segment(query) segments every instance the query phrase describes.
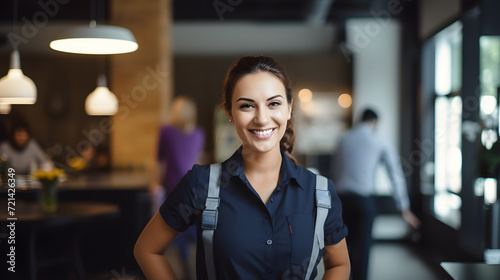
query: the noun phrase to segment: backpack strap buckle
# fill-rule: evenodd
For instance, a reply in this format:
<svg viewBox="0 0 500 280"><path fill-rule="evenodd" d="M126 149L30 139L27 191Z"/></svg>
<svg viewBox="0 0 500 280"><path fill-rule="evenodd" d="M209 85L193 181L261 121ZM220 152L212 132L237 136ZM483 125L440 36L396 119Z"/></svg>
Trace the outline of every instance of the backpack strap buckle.
<svg viewBox="0 0 500 280"><path fill-rule="evenodd" d="M220 198L208 197L206 201L206 207L204 211L203 209L201 222L201 228L205 230L215 230L217 226L218 216L218 212L217 208L218 208L220 202Z"/></svg>

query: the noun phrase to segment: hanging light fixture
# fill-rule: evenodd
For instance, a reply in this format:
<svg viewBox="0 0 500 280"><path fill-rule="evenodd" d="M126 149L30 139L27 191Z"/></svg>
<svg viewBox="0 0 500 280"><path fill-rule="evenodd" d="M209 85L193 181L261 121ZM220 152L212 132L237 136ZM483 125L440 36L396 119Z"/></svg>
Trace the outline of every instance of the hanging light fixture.
<svg viewBox="0 0 500 280"><path fill-rule="evenodd" d="M82 25L70 28L67 29L56 36L50 44L50 48L62 52L82 54L95 54L99 55L128 53L133 52L138 49L138 45L133 34L127 29L122 27L109 25L97 25L95 18L95 0L91 1L91 20L89 25Z"/></svg>
<svg viewBox="0 0 500 280"><path fill-rule="evenodd" d="M87 96L85 103L85 110L88 115L98 115L102 116L109 115L115 115L118 111L118 102L117 98L107 87L107 81L105 75L101 75L98 77L97 88Z"/></svg>
<svg viewBox="0 0 500 280"><path fill-rule="evenodd" d="M9 114L11 110L11 106L10 104L0 103L0 114L5 114L3 115Z"/></svg>
<svg viewBox="0 0 500 280"><path fill-rule="evenodd" d="M0 79L0 103L9 104L35 104L37 97L37 90L33 81L22 73L20 65L20 56L16 44L13 44L13 51L11 54L10 69L7 74L7 75ZM13 24L14 34L17 30L17 1L14 2Z"/></svg>
<svg viewBox="0 0 500 280"><path fill-rule="evenodd" d="M11 62L10 69L7 75L0 79L0 103L15 104L33 104L36 102L37 94L37 90L35 85L33 81L28 77L24 75L21 69L20 64L19 52L16 50L14 50L11 55Z"/></svg>
<svg viewBox="0 0 500 280"><path fill-rule="evenodd" d="M122 27L109 25L96 25L95 21L91 21L90 25L77 26L66 30L61 33L50 43L50 47L57 51L81 54L99 54L97 55L114 54L129 53L138 49L138 45L132 33L127 29Z"/></svg>

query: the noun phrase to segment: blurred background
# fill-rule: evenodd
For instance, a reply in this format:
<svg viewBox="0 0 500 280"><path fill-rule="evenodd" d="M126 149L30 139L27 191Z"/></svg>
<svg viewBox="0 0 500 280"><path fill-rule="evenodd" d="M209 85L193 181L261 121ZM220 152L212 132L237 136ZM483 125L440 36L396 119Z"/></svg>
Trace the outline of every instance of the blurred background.
<svg viewBox="0 0 500 280"><path fill-rule="evenodd" d="M179 94L191 98L197 105L197 123L206 136L200 163L221 162L239 147L238 139L220 108L223 79L227 68L239 57L245 55L266 55L274 57L287 68L293 82L294 112L297 139L294 154L302 165L332 178L332 163L340 137L358 121L360 113L369 106L379 113L378 133L398 149L408 187L412 208L423 224L418 232L409 230L399 215L391 196L390 182L383 168L377 173L377 204L380 214L375 222L370 279L443 279L442 262L500 263L500 205L497 199L500 151L497 143L499 129L500 43L500 4L493 0L246 0L182 1L162 0L140 1L9 0L0 2L0 76L4 77L12 66L12 51L18 50L22 72L36 85L36 102L32 104L11 104L3 98L0 83L0 137L7 142L16 123L27 124L31 138L36 140L52 166L64 170L66 174L58 183L58 211L49 215L41 212L42 186L33 176L45 164L34 162L26 173L16 175L16 230L16 273L8 273L8 236L13 234L7 219L8 184L3 183L0 243L3 276L15 279L143 279L133 256L134 242L152 215L154 196L148 191L156 164L160 127L170 122L171 101ZM119 26L128 29L134 36L139 48L129 53L100 55L67 53L50 49L49 44L63 32L79 26L87 26L94 20L98 26ZM99 86L108 88L116 98L114 111L94 114L86 106L89 96Z"/></svg>

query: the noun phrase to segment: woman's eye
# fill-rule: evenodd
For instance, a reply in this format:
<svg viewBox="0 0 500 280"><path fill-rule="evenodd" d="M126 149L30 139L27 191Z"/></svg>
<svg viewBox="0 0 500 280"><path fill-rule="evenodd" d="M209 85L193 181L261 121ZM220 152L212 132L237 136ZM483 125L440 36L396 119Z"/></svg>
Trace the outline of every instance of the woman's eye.
<svg viewBox="0 0 500 280"><path fill-rule="evenodd" d="M273 103L272 101L269 105L269 106L274 107L281 105L281 102L275 101Z"/></svg>
<svg viewBox="0 0 500 280"><path fill-rule="evenodd" d="M250 104L242 104L240 107L240 109L246 109L254 107Z"/></svg>

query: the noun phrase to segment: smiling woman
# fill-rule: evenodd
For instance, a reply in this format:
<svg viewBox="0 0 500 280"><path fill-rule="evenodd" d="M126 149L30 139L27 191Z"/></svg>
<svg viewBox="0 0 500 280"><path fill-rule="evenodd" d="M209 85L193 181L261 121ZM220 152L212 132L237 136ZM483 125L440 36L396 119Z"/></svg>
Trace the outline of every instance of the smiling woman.
<svg viewBox="0 0 500 280"><path fill-rule="evenodd" d="M240 80L234 90L232 101L232 109L230 113L230 117L233 121L237 132L243 143L243 150L247 152L273 152L279 154L280 141L285 133L288 120L291 118L291 104L287 103L285 90L280 80L273 75L266 72L260 72L253 74L247 75ZM281 94L272 95L279 92Z"/></svg>
<svg viewBox="0 0 500 280"><path fill-rule="evenodd" d="M286 72L273 58L260 56L261 57L244 57L240 59L233 65L229 71L225 81L223 93L223 105L232 122L235 113L237 118L244 113L242 122L252 117L254 134L265 136L275 136L274 139L279 139L279 147L284 150L294 163L299 163L291 156L295 139L293 122L291 118L293 99L292 99L290 82ZM244 144L251 144L244 140L248 139L243 132L243 128L235 124L236 129ZM276 125L273 127L266 128L265 125ZM260 98L261 103L257 104ZM286 120L282 119L286 116Z"/></svg>
<svg viewBox="0 0 500 280"><path fill-rule="evenodd" d="M197 265L197 279L314 279L317 274L317 266L323 254L326 273L323 279L349 279L350 266L345 239L348 231L342 220L341 205L332 182L297 165L290 154L293 150L294 134L292 116L292 100L290 84L283 68L272 58L259 56L240 58L229 70L225 81L223 99L225 110L243 144L230 158L221 164L200 166L196 165L185 175L144 230L137 242L134 250L137 261L148 279L173 279L172 270L162 254L180 232L185 231L190 225L196 225L198 234Z"/></svg>

